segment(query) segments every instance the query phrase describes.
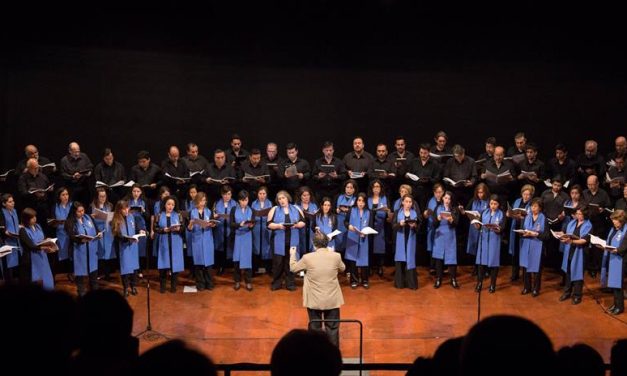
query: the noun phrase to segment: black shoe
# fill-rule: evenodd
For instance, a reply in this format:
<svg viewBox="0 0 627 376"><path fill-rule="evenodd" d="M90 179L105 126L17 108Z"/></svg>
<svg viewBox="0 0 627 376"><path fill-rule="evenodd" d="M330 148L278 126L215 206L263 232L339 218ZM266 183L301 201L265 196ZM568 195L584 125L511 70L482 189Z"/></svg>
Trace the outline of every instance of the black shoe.
<svg viewBox="0 0 627 376"><path fill-rule="evenodd" d="M240 289L241 285L240 282L235 282L234 287L233 287L236 291Z"/></svg>
<svg viewBox="0 0 627 376"><path fill-rule="evenodd" d="M292 291L296 291L296 289L297 289L295 285L288 285L286 288L287 290Z"/></svg>
<svg viewBox="0 0 627 376"><path fill-rule="evenodd" d="M570 298L571 298L571 293L568 293L566 292L564 293L560 296L559 301L564 301Z"/></svg>
<svg viewBox="0 0 627 376"><path fill-rule="evenodd" d="M436 270L434 269L430 269L429 272L430 275L436 275Z"/></svg>
<svg viewBox="0 0 627 376"><path fill-rule="evenodd" d="M607 310L608 312L613 311L616 307L614 304L610 306Z"/></svg>
<svg viewBox="0 0 627 376"><path fill-rule="evenodd" d="M575 305L577 305L581 303L582 302L582 298L580 297L574 297L572 300L572 304Z"/></svg>
<svg viewBox="0 0 627 376"><path fill-rule="evenodd" d="M358 286L357 282L352 282L350 285L352 289L356 289Z"/></svg>
<svg viewBox="0 0 627 376"><path fill-rule="evenodd" d="M529 294L530 291L526 288L525 288L521 291L521 295L525 295Z"/></svg>
<svg viewBox="0 0 627 376"><path fill-rule="evenodd" d="M134 296L138 294L138 289L137 291L136 287L132 287L131 290L131 295L135 295Z"/></svg>
<svg viewBox="0 0 627 376"><path fill-rule="evenodd" d="M520 276L518 275L513 275L510 277L510 281L516 281L520 279Z"/></svg>
<svg viewBox="0 0 627 376"><path fill-rule="evenodd" d="M204 285L196 285L196 287L197 291L201 291L205 289Z"/></svg>
<svg viewBox="0 0 627 376"><path fill-rule="evenodd" d="M365 289L369 289L369 283L367 282L363 282L362 285Z"/></svg>
<svg viewBox="0 0 627 376"><path fill-rule="evenodd" d="M217 275L221 275L219 276L223 275L225 270L224 271L224 267L219 267L218 272L217 270Z"/></svg>
<svg viewBox="0 0 627 376"><path fill-rule="evenodd" d="M482 282L478 282L475 287L475 292L477 292L477 293L481 291L482 289Z"/></svg>
<svg viewBox="0 0 627 376"><path fill-rule="evenodd" d="M281 289L281 285L271 285L271 291L275 291Z"/></svg>
<svg viewBox="0 0 627 376"><path fill-rule="evenodd" d="M130 294L129 295L129 291L128 289L124 289L124 294L123 292L124 297L128 297Z"/></svg>
<svg viewBox="0 0 627 376"><path fill-rule="evenodd" d="M490 285L489 290L488 289L489 293L495 293L496 289L496 286L494 285Z"/></svg>
<svg viewBox="0 0 627 376"><path fill-rule="evenodd" d="M377 271L377 275L380 277L383 277L384 273L383 267L379 267Z"/></svg>
<svg viewBox="0 0 627 376"><path fill-rule="evenodd" d="M456 278L452 278L450 284L451 282L452 287L456 289L459 289L460 287L459 283L457 282Z"/></svg>
<svg viewBox="0 0 627 376"><path fill-rule="evenodd" d="M252 291L253 289L253 287L251 283L247 283L246 286L246 290L248 291Z"/></svg>
<svg viewBox="0 0 627 376"><path fill-rule="evenodd" d="M539 295L539 291L537 290L533 290L531 294L533 298L534 296L534 298L537 297Z"/></svg>
<svg viewBox="0 0 627 376"><path fill-rule="evenodd" d="M435 282L433 287L436 289L440 288L442 282L440 278L437 278Z"/></svg>
<svg viewBox="0 0 627 376"><path fill-rule="evenodd" d="M624 309L616 308L615 308L611 311L609 312L613 315L617 315L620 314L624 312Z"/></svg>

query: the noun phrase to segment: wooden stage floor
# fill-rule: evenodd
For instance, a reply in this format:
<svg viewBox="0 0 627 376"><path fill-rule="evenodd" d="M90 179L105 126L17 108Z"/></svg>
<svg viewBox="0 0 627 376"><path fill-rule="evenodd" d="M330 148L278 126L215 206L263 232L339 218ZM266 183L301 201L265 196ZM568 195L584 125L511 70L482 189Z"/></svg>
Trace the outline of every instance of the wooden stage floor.
<svg viewBox="0 0 627 376"><path fill-rule="evenodd" d="M265 275L254 276L254 291L234 291L231 272L227 271L223 276L216 277L217 284L215 290L196 293L184 293L181 284L193 285L186 272L182 275L177 293L159 294L155 270L151 272L151 318L153 329L169 338L180 338L209 355L216 363L234 363L243 362L264 363L269 362L272 349L280 337L292 328L307 328L307 312L302 306L302 280L297 280L298 290L293 292L285 290L270 292L270 277ZM437 290L432 287L433 279L425 268L419 268L419 287L418 291L394 289L392 280L393 267L386 268L383 279L376 275L371 277L369 291L361 287L353 291L342 276L343 290L346 303L341 310L342 319L360 319L364 326L364 362L411 363L419 355L431 356L441 342L449 338L463 335L477 320L478 294L474 292L475 279L470 274L471 266L460 267L458 280L462 287L458 290L452 289L445 275L443 286ZM510 267L502 267L496 293L490 295L485 287L481 295L481 318L496 314L511 314L525 317L539 324L548 334L556 348L581 342L591 345L609 362L610 349L615 339L627 337L627 313L615 317L603 311L612 304L612 294L600 292L599 280L586 277L583 302L573 307L570 300L559 302L561 277L555 272L545 271L541 294L535 298L530 295L520 295L522 281L509 282ZM141 283L138 296L131 296L127 299L134 310L134 335L146 328L147 316L145 283ZM357 358L359 333L356 326L344 323L341 329L341 349L344 358ZM62 289L75 293L75 287L63 278L57 284ZM142 338L141 347L142 352L159 343ZM121 290L119 278L112 282L101 281L101 285Z"/></svg>

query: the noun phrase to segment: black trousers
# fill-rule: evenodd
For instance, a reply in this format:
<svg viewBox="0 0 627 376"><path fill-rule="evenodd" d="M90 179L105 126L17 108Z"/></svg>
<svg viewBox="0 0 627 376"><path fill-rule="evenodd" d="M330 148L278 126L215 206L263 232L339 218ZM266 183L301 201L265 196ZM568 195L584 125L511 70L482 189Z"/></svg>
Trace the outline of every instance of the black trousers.
<svg viewBox="0 0 627 376"><path fill-rule="evenodd" d="M415 290L419 287L418 286L417 273L415 268L413 269L407 270L407 262L395 262L395 269L394 286L397 288L407 288Z"/></svg>
<svg viewBox="0 0 627 376"><path fill-rule="evenodd" d="M97 282L98 271L96 270L92 272L87 276L75 276L75 282L77 286L78 295L82 297L87 293L87 284L89 283L90 290L94 290L98 289L98 280Z"/></svg>
<svg viewBox="0 0 627 376"><path fill-rule="evenodd" d="M369 283L369 267L356 267L356 261L348 260L344 260L347 266L347 270L350 274L350 279L351 283Z"/></svg>
<svg viewBox="0 0 627 376"><path fill-rule="evenodd" d="M582 297L583 280L573 281L570 280L570 274L566 274L565 284L564 288L564 292L572 294L575 297Z"/></svg>
<svg viewBox="0 0 627 376"><path fill-rule="evenodd" d="M238 262L234 262L234 282L240 282L241 280L241 274L242 269L240 269L240 263ZM245 268L247 269L243 269L245 281L245 283L252 283L252 269L250 268Z"/></svg>
<svg viewBox="0 0 627 376"><path fill-rule="evenodd" d="M539 272L527 272L526 268L523 268L523 277L524 289L538 291L539 293L541 286L542 267L540 267Z"/></svg>
<svg viewBox="0 0 627 376"><path fill-rule="evenodd" d="M444 260L438 259L434 259L435 261L436 277L441 280L443 276ZM449 270L450 278L452 279L456 279L456 275L457 265L449 265Z"/></svg>
<svg viewBox="0 0 627 376"><path fill-rule="evenodd" d="M309 320L340 320L340 309L336 308L327 310L322 310L307 308ZM335 345L339 347L339 322L325 321L324 324L324 328L331 342ZM322 330L322 322L310 322L310 328L316 330Z"/></svg>
<svg viewBox="0 0 627 376"><path fill-rule="evenodd" d="M614 303L615 307L621 310L624 310L624 293L623 288L619 288L617 289L613 289L614 291Z"/></svg>
<svg viewBox="0 0 627 376"><path fill-rule="evenodd" d="M496 282L498 274L499 268L500 267L489 267L482 265L478 265L477 282L482 282L484 278L485 270L487 267L490 271L490 285L492 286L496 286Z"/></svg>
<svg viewBox="0 0 627 376"><path fill-rule="evenodd" d="M272 289L277 289L281 288L282 282L282 278L285 277L286 283L286 287L295 287L294 275L289 269L289 255L282 256L280 255L273 255L272 262L272 270L273 280L271 285Z"/></svg>

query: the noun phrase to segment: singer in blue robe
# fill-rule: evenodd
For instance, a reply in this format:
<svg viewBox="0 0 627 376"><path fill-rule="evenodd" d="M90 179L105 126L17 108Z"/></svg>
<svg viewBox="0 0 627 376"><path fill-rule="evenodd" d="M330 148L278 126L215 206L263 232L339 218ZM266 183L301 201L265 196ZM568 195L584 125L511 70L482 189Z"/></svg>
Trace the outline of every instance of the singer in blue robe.
<svg viewBox="0 0 627 376"><path fill-rule="evenodd" d="M514 216L510 222L510 227L508 247L508 251L512 258L512 273L510 279L512 281L517 281L520 277L520 250L521 238L520 234L513 231L522 229L525 216ZM520 208L525 209L528 213L530 210L531 200L535 191L534 185L526 185L521 188L521 197L515 200L513 207L515 209Z"/></svg>
<svg viewBox="0 0 627 376"><path fill-rule="evenodd" d="M337 212L337 216L338 230L343 232L336 237L335 242L336 251L344 252L346 248L347 234L347 230L345 226L347 215L355 203L355 198L354 194L356 183L354 182L346 181L344 188L345 192L337 197L335 208Z"/></svg>
<svg viewBox="0 0 627 376"><path fill-rule="evenodd" d="M22 212L21 219L22 227L19 232L19 240L23 250L19 264L20 268L20 278L23 283L37 282L41 281L44 289L51 290L54 288L54 280L50 266L47 253L53 250L49 247L37 245L45 239L42 227L37 222L36 213L33 209L27 208Z"/></svg>
<svg viewBox="0 0 627 376"><path fill-rule="evenodd" d="M606 286L613 290L614 300L614 304L607 309L609 313L616 315L624 312L624 294L623 290L624 270L624 259L627 252L627 241L625 240L627 236L627 217L624 211L617 210L610 216L613 226L607 238L606 243L615 249L610 250L606 248L603 254L601 273L601 286ZM595 249L591 251L599 251Z"/></svg>
<svg viewBox="0 0 627 376"><path fill-rule="evenodd" d="M270 250L270 233L267 228L267 216L255 216L255 225L253 228L253 253L261 258L262 261L271 260L272 256ZM252 209L258 211L272 207L272 202L267 198L262 201L258 199L254 201L251 206Z"/></svg>
<svg viewBox="0 0 627 376"><path fill-rule="evenodd" d="M349 213L349 215L345 221L345 225L348 230L346 245L345 258L350 274L351 284L351 288L355 288L361 283L364 288L369 288L369 245L368 236L361 234L361 230L371 226L371 219L370 212L367 207L367 196L363 193L359 193L357 197L355 205Z"/></svg>
<svg viewBox="0 0 627 376"><path fill-rule="evenodd" d="M75 201L72 205L65 224L65 227L71 241L75 280L79 296L84 296L87 292L87 280L92 291L98 288L97 276L98 272L98 243L101 237L92 218L86 213L83 205Z"/></svg>
<svg viewBox="0 0 627 376"><path fill-rule="evenodd" d="M136 272L139 268L139 260L138 241L141 237L137 240L129 238L141 233L135 220L134 214L130 213L127 201L119 201L116 205L115 213L112 223L112 230L114 234L115 245L118 249L120 273L124 292L124 296L133 295L137 295L137 274Z"/></svg>
<svg viewBox="0 0 627 376"><path fill-rule="evenodd" d="M302 255L311 251L313 247L313 229L311 217L308 214L312 215L318 211L317 204L311 201L305 204L301 201L300 203L296 205L303 212L305 221L305 227L299 230L299 238L298 257L302 256ZM307 187L300 187L301 191ZM310 197L313 195L309 192Z"/></svg>
<svg viewBox="0 0 627 376"><path fill-rule="evenodd" d="M500 265L500 257L502 238L502 234L505 230L506 215L500 209L499 196L495 194L490 197L488 208L482 211L480 220L483 224L482 226L471 224L474 228L479 227L479 235L477 252L476 257L476 264L479 266L477 274L477 284L474 291L478 292L482 289L482 285L485 274L485 267L489 268L490 274L490 281L489 292L493 294L496 290L496 282Z"/></svg>
<svg viewBox="0 0 627 376"><path fill-rule="evenodd" d="M477 254L477 250L479 245L479 231L481 230L476 229L474 225L470 224L468 234L466 253L473 256ZM467 205L466 210L477 211L475 212L483 213L488 207L489 203L487 199L481 199L477 198L477 188L475 191L475 197ZM485 197L489 196L488 192ZM487 186L483 189L487 190Z"/></svg>
<svg viewBox="0 0 627 376"><path fill-rule="evenodd" d="M393 228L395 236L395 275L394 284L396 288L408 288L414 290L418 288L416 265L416 234L420 218L412 206L413 200L411 196L408 195L403 198L403 207L394 213L392 229Z"/></svg>
<svg viewBox="0 0 627 376"><path fill-rule="evenodd" d="M434 236L432 256L435 260L436 276L436 281L433 288L439 288L441 285L444 265L448 265L451 279L451 285L455 288L460 288L456 279L457 261L457 250L456 233L455 229L459 218L459 214L452 205L452 193L447 191L442 198L442 205L438 205L433 213L435 232ZM444 217L443 212L449 213Z"/></svg>
<svg viewBox="0 0 627 376"><path fill-rule="evenodd" d="M133 215L136 226L138 231L142 230L147 232L147 222L145 217L146 213L147 207L145 200L140 197L136 199L132 197L129 201L129 205L132 216ZM138 253L140 257L146 257L147 241L147 237L141 237L138 243Z"/></svg>
<svg viewBox="0 0 627 376"><path fill-rule="evenodd" d="M235 200L231 199L229 193L229 197L226 201L224 197L217 201L213 211L214 217L218 216L216 219L220 222L215 226L213 231L214 235L214 242L215 250L219 253L219 257L221 257L221 268L225 267L226 260L232 260L233 256L233 245L231 239L230 215L231 211L237 204Z"/></svg>
<svg viewBox="0 0 627 376"><path fill-rule="evenodd" d="M543 243L546 238L546 233L548 228L545 215L542 212L542 200L538 198L534 198L531 202L531 210L525 218L522 228L525 232L522 236L520 247L520 265L523 269L523 273L524 287L521 293L524 295L530 292L534 298L539 295L541 284L541 274Z"/></svg>
<svg viewBox="0 0 627 376"><path fill-rule="evenodd" d="M575 218L570 220L565 230L565 235L572 235L577 238L564 237L560 240L564 247L561 269L565 274L565 281L564 292L559 300L562 301L572 297L573 304L581 304L584 272L584 249L589 241L585 240L592 229L592 224L587 218L587 208L578 208L575 213ZM592 251L598 251L593 248Z"/></svg>
<svg viewBox="0 0 627 376"><path fill-rule="evenodd" d="M209 225L204 227L198 224L189 223L188 230L191 235L191 241L188 246L191 250L194 266L194 274L196 282L196 286L199 291L205 289L212 290L214 286L213 278L211 272L214 261L214 243L212 227ZM213 219L211 210L205 207L207 202L206 196L204 192L199 192L195 199L196 207L191 210L190 217L191 221L198 219L206 221Z"/></svg>
<svg viewBox="0 0 627 376"><path fill-rule="evenodd" d="M178 280L178 273L184 270L183 245L183 229L180 216L175 210L176 204L174 198L169 197L164 200L164 211L160 213L155 228L159 238L158 260L157 262L160 275L160 292L165 294L167 271L170 270L171 274L171 279L170 292L175 293Z"/></svg>
<svg viewBox="0 0 627 376"><path fill-rule="evenodd" d="M4 194L2 197L2 217L0 223L4 228L0 236L3 240L5 245L7 245L15 247L11 253L2 258L2 272L6 284L17 277L20 257L23 251L20 244L19 237L20 224L17 212L15 209L15 202L13 196L9 194Z"/></svg>
<svg viewBox="0 0 627 376"><path fill-rule="evenodd" d="M388 206L388 202L387 198L383 193L382 185L378 179L374 179L370 184L369 190L371 194L367 202L367 206L371 211L371 215L373 218L373 227L378 233L372 237L372 250L373 258L372 263L376 266L378 275L382 277L386 251L385 229L385 225L389 211L391 210ZM377 190L376 197L372 190Z"/></svg>
<svg viewBox="0 0 627 376"><path fill-rule="evenodd" d="M252 241L252 229L254 225L253 218L253 211L248 205L248 192L243 190L238 193L238 205L231 210L231 226L235 234L234 239L233 251L234 273L234 289L239 291L241 280L241 275L243 271L247 291L252 291L252 250L253 246Z"/></svg>

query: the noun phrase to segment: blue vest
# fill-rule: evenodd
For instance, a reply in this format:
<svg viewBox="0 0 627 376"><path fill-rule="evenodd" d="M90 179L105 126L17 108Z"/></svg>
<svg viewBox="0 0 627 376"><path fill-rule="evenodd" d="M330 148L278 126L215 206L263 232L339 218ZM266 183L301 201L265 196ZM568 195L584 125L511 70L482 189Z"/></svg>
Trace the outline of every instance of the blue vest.
<svg viewBox="0 0 627 376"><path fill-rule="evenodd" d="M622 288L623 274L623 257L616 253L611 253L607 250L603 253L601 276L601 285L617 289ZM627 225L623 225L619 230L612 228L607 239L607 244L618 248L627 234Z"/></svg>
<svg viewBox="0 0 627 376"><path fill-rule="evenodd" d="M87 276L88 274L98 270L98 238L85 243L81 242L73 242L73 254L74 274L77 276ZM96 236L98 231L94 223L89 215L86 214L82 216L82 224L77 219L74 229L75 235L81 235Z"/></svg>
<svg viewBox="0 0 627 376"><path fill-rule="evenodd" d="M252 269L252 229L247 226L239 227L235 230L233 261L240 263L240 269ZM240 205L234 208L234 221L239 224L245 221L252 220L253 216L252 209L247 206L243 211Z"/></svg>
<svg viewBox="0 0 627 376"><path fill-rule="evenodd" d="M399 228L396 232L395 262L406 262L406 266L407 270L416 269L416 231L410 228L406 224L406 226ZM395 213L395 222L399 223L406 218L404 211L401 209ZM410 209L409 219L418 220L418 215L414 209Z"/></svg>
<svg viewBox="0 0 627 376"><path fill-rule="evenodd" d="M183 250L183 240L180 233L163 233L158 235L159 239L158 258L158 269L171 269L174 273L179 272L184 270ZM158 216L158 224L161 229L167 227L167 216L165 211ZM179 220L179 216L176 212L172 212L170 218L170 227L181 224ZM169 239L171 239L171 249L169 246Z"/></svg>
<svg viewBox="0 0 627 376"><path fill-rule="evenodd" d="M501 230L501 232L498 233L493 230L486 227L481 227L479 231L478 248L476 258L476 264L481 265L485 265L489 267L500 267L500 253L502 236L502 230L504 232L505 218L504 214L499 208L493 215L489 208L482 211L481 222L485 224L498 224Z"/></svg>
<svg viewBox="0 0 627 376"><path fill-rule="evenodd" d="M56 230L57 244L59 248L58 255L58 260L62 261L70 258L69 252L70 240L68 235L65 230L63 222L62 224L57 225ZM70 209L72 205L72 202L68 202L66 206L64 207L59 204L55 204L54 215L55 219L64 221L67 219Z"/></svg>
<svg viewBox="0 0 627 376"><path fill-rule="evenodd" d="M293 226L287 229L290 233L290 242L288 250L285 246L285 230L273 230L271 235L272 239L271 242L274 255L285 256L289 256L289 248L298 246L299 242L299 231ZM274 212L274 217L271 219L273 223L280 224L285 223L285 214L282 207L277 206ZM300 211L293 205L289 204L288 206L289 216L292 223L297 223L300 219Z"/></svg>
<svg viewBox="0 0 627 376"><path fill-rule="evenodd" d="M261 255L262 260L267 260L271 259L270 246L270 232L267 228L267 216L257 216L255 224L253 228L253 253L256 255ZM255 200L250 207L255 210L262 210L259 200ZM270 200L266 199L264 202L264 209L272 207Z"/></svg>
<svg viewBox="0 0 627 376"><path fill-rule="evenodd" d="M6 237L5 244L18 248L18 250L15 250L6 256L5 256L8 268L12 268L18 266L20 257L22 251L20 243L19 238ZM6 230L7 231L13 234L19 234L19 221L16 210L10 211L5 208L2 208L3 215L4 215Z"/></svg>
<svg viewBox="0 0 627 376"><path fill-rule="evenodd" d="M378 206L374 208L372 197L368 198L367 205L368 208L373 211L374 217L374 221L373 228L379 233L373 236L373 254L385 254L386 247L385 246L385 224L387 217L387 212L384 210L375 210L375 209L384 207L388 207L387 203L388 203L386 196L380 196Z"/></svg>
<svg viewBox="0 0 627 376"><path fill-rule="evenodd" d="M563 258L561 268L566 273L570 273L570 281L583 281L584 263L584 249L587 245L581 245L575 246L572 244L561 243L564 247ZM588 220L584 220L579 231L579 237L582 238L586 236L592 229L592 223ZM577 220L571 220L566 229L566 233L573 234L576 229L577 224ZM599 251L601 250L591 249L592 252ZM570 257L570 266L569 263L569 255Z"/></svg>
<svg viewBox="0 0 627 376"><path fill-rule="evenodd" d="M534 273L539 272L541 262L543 243L538 237L521 237L520 250L520 266L527 268L527 272L532 272ZM543 213L540 213L535 221L533 219L533 215L530 211L523 222L523 229L537 232L541 235L544 231L545 223L545 217Z"/></svg>
<svg viewBox="0 0 627 376"><path fill-rule="evenodd" d="M120 267L120 275L132 274L135 270L139 269L139 261L138 242L118 240ZM132 236L136 234L136 223L133 215L124 216L124 223L121 224L120 232L122 236Z"/></svg>
<svg viewBox="0 0 627 376"><path fill-rule="evenodd" d="M479 244L479 231L481 230L476 229L474 225L469 225L468 237L466 251L467 254L476 255ZM470 211L471 210L481 213L488 208L489 204L488 200L483 200L473 199Z"/></svg>
<svg viewBox="0 0 627 376"><path fill-rule="evenodd" d="M54 280L47 255L44 251L31 251L31 281L42 281L44 289L51 290L54 288ZM26 233L33 243L37 244L44 240L45 238L43 231L40 225L36 224L34 228L28 227L25 228Z"/></svg>
<svg viewBox="0 0 627 376"><path fill-rule="evenodd" d="M190 232L191 236L191 240L188 244L188 250L191 250L194 265L206 267L214 265L214 241L212 228L207 227L203 228L199 225L193 225ZM212 219L212 212L208 208L204 208L203 213L203 220L207 220ZM199 209L195 208L190 211L190 219L199 219L200 217Z"/></svg>
<svg viewBox="0 0 627 376"><path fill-rule="evenodd" d="M358 267L365 267L369 266L369 247L368 236L362 237L357 233L353 231L348 231L346 246L345 259L355 261ZM350 210L349 224L361 231L365 227L369 226L370 218L370 211L365 207L361 215L358 208L355 206Z"/></svg>

